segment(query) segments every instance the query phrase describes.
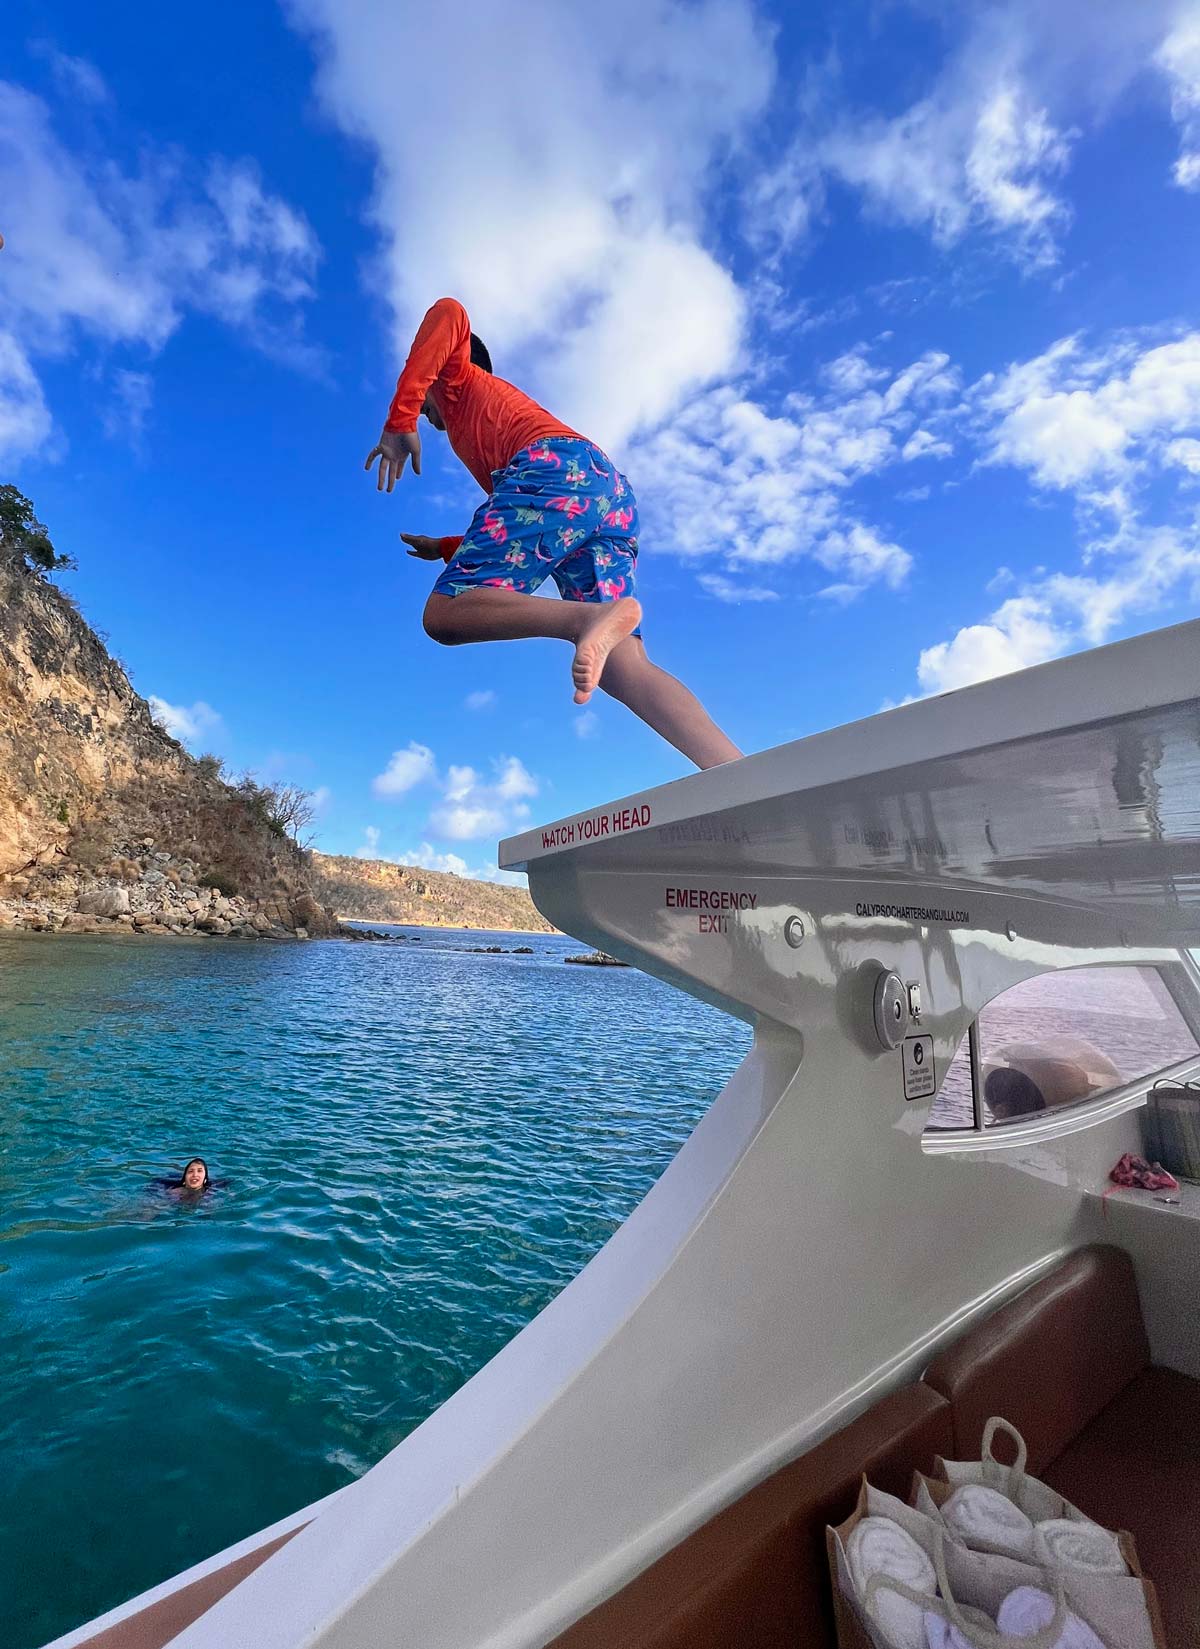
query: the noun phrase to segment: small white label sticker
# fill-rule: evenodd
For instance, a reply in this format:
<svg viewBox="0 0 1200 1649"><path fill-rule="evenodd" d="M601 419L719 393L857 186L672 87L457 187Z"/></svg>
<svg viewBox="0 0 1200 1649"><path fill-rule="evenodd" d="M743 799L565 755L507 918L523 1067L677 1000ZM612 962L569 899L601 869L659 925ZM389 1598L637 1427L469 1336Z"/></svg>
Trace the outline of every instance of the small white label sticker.
<svg viewBox="0 0 1200 1649"><path fill-rule="evenodd" d="M902 1051L904 1096L906 1101L930 1097L934 1094L936 1085L934 1060L933 1039L930 1034L905 1039Z"/></svg>

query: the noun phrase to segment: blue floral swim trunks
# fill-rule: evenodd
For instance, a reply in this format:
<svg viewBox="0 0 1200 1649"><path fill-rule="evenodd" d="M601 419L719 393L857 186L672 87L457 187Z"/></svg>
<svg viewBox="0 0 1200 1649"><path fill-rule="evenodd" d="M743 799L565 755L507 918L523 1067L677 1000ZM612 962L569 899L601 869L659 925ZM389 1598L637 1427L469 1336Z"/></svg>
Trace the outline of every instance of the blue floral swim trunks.
<svg viewBox="0 0 1200 1649"><path fill-rule="evenodd" d="M503 470L493 473L493 492L476 513L456 553L434 585L435 593L455 596L475 587L498 587L532 594L550 575L565 600L600 602L636 595L638 511L629 483L599 448L582 438L560 438L544 440L518 452Z"/></svg>

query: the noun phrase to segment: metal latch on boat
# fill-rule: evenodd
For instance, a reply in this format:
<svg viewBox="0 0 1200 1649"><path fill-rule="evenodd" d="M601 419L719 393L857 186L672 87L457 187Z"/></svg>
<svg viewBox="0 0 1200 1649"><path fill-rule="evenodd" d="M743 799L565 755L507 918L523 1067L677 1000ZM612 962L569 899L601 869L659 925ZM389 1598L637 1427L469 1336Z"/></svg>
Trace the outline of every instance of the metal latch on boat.
<svg viewBox="0 0 1200 1649"><path fill-rule="evenodd" d="M879 974L874 993L874 1024L879 1041L885 1049L892 1050L900 1046L910 1023L910 1012L908 995L904 982L893 970Z"/></svg>

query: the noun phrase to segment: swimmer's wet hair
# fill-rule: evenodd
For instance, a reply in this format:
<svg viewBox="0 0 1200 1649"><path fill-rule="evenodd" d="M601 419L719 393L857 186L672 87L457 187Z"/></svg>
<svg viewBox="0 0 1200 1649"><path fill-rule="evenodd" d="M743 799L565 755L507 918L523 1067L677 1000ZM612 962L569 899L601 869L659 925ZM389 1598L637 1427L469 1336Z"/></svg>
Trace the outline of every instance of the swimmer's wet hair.
<svg viewBox="0 0 1200 1649"><path fill-rule="evenodd" d="M486 346L480 338L472 332L470 336L470 359L472 363L491 374L493 370L490 354Z"/></svg>

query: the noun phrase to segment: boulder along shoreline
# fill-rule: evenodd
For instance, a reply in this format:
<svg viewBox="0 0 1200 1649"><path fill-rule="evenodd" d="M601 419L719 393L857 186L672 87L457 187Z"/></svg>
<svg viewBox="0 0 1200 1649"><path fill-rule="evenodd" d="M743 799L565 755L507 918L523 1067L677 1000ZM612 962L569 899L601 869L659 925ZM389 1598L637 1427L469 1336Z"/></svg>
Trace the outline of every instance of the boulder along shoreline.
<svg viewBox="0 0 1200 1649"><path fill-rule="evenodd" d="M0 878L0 929L52 932L257 939L296 940L333 937L375 938L347 929L309 893L281 887L275 896L256 898L224 894L219 888L201 881L196 863L158 847L152 836L117 846L118 873L95 874L75 865L64 855L51 865L39 861Z"/></svg>
<svg viewBox="0 0 1200 1649"><path fill-rule="evenodd" d="M310 893L281 886L275 897L255 898L227 894L202 880L195 862L158 847L153 836L118 846L117 873L94 874L74 865L65 853L52 863L37 862L0 877L0 933L13 932L293 941L325 939L389 943L407 942L409 936L346 925L361 918L340 918ZM483 953L532 954L531 948L523 945L512 951L495 946L473 947ZM433 930L449 931L449 924L425 924ZM532 930L512 929L513 936L523 938ZM464 932L493 930L463 928Z"/></svg>

